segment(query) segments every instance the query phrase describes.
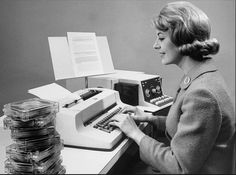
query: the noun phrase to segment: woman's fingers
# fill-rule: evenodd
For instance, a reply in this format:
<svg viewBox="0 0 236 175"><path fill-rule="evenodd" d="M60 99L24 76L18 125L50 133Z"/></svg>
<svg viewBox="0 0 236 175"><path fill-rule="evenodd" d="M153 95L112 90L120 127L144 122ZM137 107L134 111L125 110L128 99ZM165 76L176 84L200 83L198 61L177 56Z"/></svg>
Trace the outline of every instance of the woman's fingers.
<svg viewBox="0 0 236 175"><path fill-rule="evenodd" d="M107 124L121 128L119 127L120 125L118 124L120 123L114 120L111 121Z"/></svg>
<svg viewBox="0 0 236 175"><path fill-rule="evenodd" d="M111 119L110 120L108 123L109 125L118 126L120 128L118 125L119 125L120 121L120 116L125 114L119 114L115 116Z"/></svg>
<svg viewBox="0 0 236 175"><path fill-rule="evenodd" d="M114 125L119 127L120 128L122 122L126 119L128 115L126 114L120 114L116 115L110 120L108 124L110 125Z"/></svg>
<svg viewBox="0 0 236 175"><path fill-rule="evenodd" d="M131 106L127 106L123 108L125 109L122 110L122 113L130 113L128 112L134 113L136 111L136 107Z"/></svg>

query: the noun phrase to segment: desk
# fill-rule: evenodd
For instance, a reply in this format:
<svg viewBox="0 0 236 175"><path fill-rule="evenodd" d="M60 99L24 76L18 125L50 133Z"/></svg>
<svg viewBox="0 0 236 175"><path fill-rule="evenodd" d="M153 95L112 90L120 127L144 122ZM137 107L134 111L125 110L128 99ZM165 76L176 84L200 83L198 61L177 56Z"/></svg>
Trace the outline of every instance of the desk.
<svg viewBox="0 0 236 175"><path fill-rule="evenodd" d="M126 138L112 151L99 151L83 149L64 147L64 148L61 153L62 159L63 160L62 165L64 165L66 169L66 174L104 174L109 172L110 170L120 158L127 150L133 142L131 139ZM6 152L5 148L13 142L10 137L10 131L9 129L5 130L3 128L3 118L5 117L0 117L0 136L1 140L0 145L0 174L4 174L4 162L6 159ZM148 132L147 133L151 131L151 127L147 127L150 125L145 124L145 127L144 132Z"/></svg>
<svg viewBox="0 0 236 175"><path fill-rule="evenodd" d="M109 171L119 159L126 151L133 142L133 140L126 138L112 151L100 151L81 149L71 148L65 147L62 151L63 162L62 164L66 166L66 173L71 174L105 174L109 172ZM148 132L149 127L145 127L146 132Z"/></svg>
<svg viewBox="0 0 236 175"><path fill-rule="evenodd" d="M6 146L10 145L12 142L11 137L10 139L10 134L11 134L10 130L4 130L3 127L3 117L0 117L0 140L1 138L0 145L0 174L4 174L4 162L6 159Z"/></svg>
<svg viewBox="0 0 236 175"><path fill-rule="evenodd" d="M133 140L127 139L126 139L120 144L112 151L98 151L82 149L71 148L65 147L62 151L63 163L61 164L65 165L66 169L66 173L71 174L105 174L109 172L109 171L119 159L128 148Z"/></svg>

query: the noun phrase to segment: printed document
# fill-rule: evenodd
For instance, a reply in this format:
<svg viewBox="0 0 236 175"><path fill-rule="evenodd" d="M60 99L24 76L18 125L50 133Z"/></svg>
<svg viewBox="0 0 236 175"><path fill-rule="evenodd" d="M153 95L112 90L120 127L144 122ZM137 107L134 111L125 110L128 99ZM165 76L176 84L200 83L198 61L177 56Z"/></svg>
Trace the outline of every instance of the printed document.
<svg viewBox="0 0 236 175"><path fill-rule="evenodd" d="M69 46L71 55L72 61L76 75L85 76L91 75L102 74L103 73L103 69L99 51L96 39L96 37L95 33L72 32L67 32Z"/></svg>
<svg viewBox="0 0 236 175"><path fill-rule="evenodd" d="M107 39L106 37L96 37L96 33L82 32L68 32L66 37L48 37L49 45L52 61L55 78L56 80L73 78L82 77L86 77L96 75L100 75L105 74L114 73L114 67L112 61Z"/></svg>

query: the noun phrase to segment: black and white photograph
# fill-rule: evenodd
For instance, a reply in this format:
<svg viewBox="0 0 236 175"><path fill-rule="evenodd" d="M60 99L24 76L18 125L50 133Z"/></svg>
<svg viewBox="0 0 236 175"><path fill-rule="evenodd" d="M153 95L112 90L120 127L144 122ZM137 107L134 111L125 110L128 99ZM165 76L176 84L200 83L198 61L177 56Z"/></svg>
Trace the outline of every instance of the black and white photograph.
<svg viewBox="0 0 236 175"><path fill-rule="evenodd" d="M236 174L236 146L235 87L235 0L0 0L0 31L1 35L0 56L0 174L106 174L110 175L131 174Z"/></svg>

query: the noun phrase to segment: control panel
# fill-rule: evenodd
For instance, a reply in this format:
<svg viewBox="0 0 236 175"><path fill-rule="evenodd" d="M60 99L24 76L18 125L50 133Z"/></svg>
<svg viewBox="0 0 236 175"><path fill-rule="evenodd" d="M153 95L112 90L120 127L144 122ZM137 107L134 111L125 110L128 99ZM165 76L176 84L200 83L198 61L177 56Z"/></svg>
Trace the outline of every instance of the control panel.
<svg viewBox="0 0 236 175"><path fill-rule="evenodd" d="M155 78L149 79L141 81L141 83L143 94L144 100L149 103L153 104L160 107L164 105L172 102L173 100L173 98L167 95L164 95L162 91L161 81L162 81L161 77L157 77Z"/></svg>
<svg viewBox="0 0 236 175"><path fill-rule="evenodd" d="M154 99L155 98L161 97L163 95L161 87L161 78L159 77L155 78L142 81L141 82L141 83L143 94L145 101L150 102L150 100Z"/></svg>

